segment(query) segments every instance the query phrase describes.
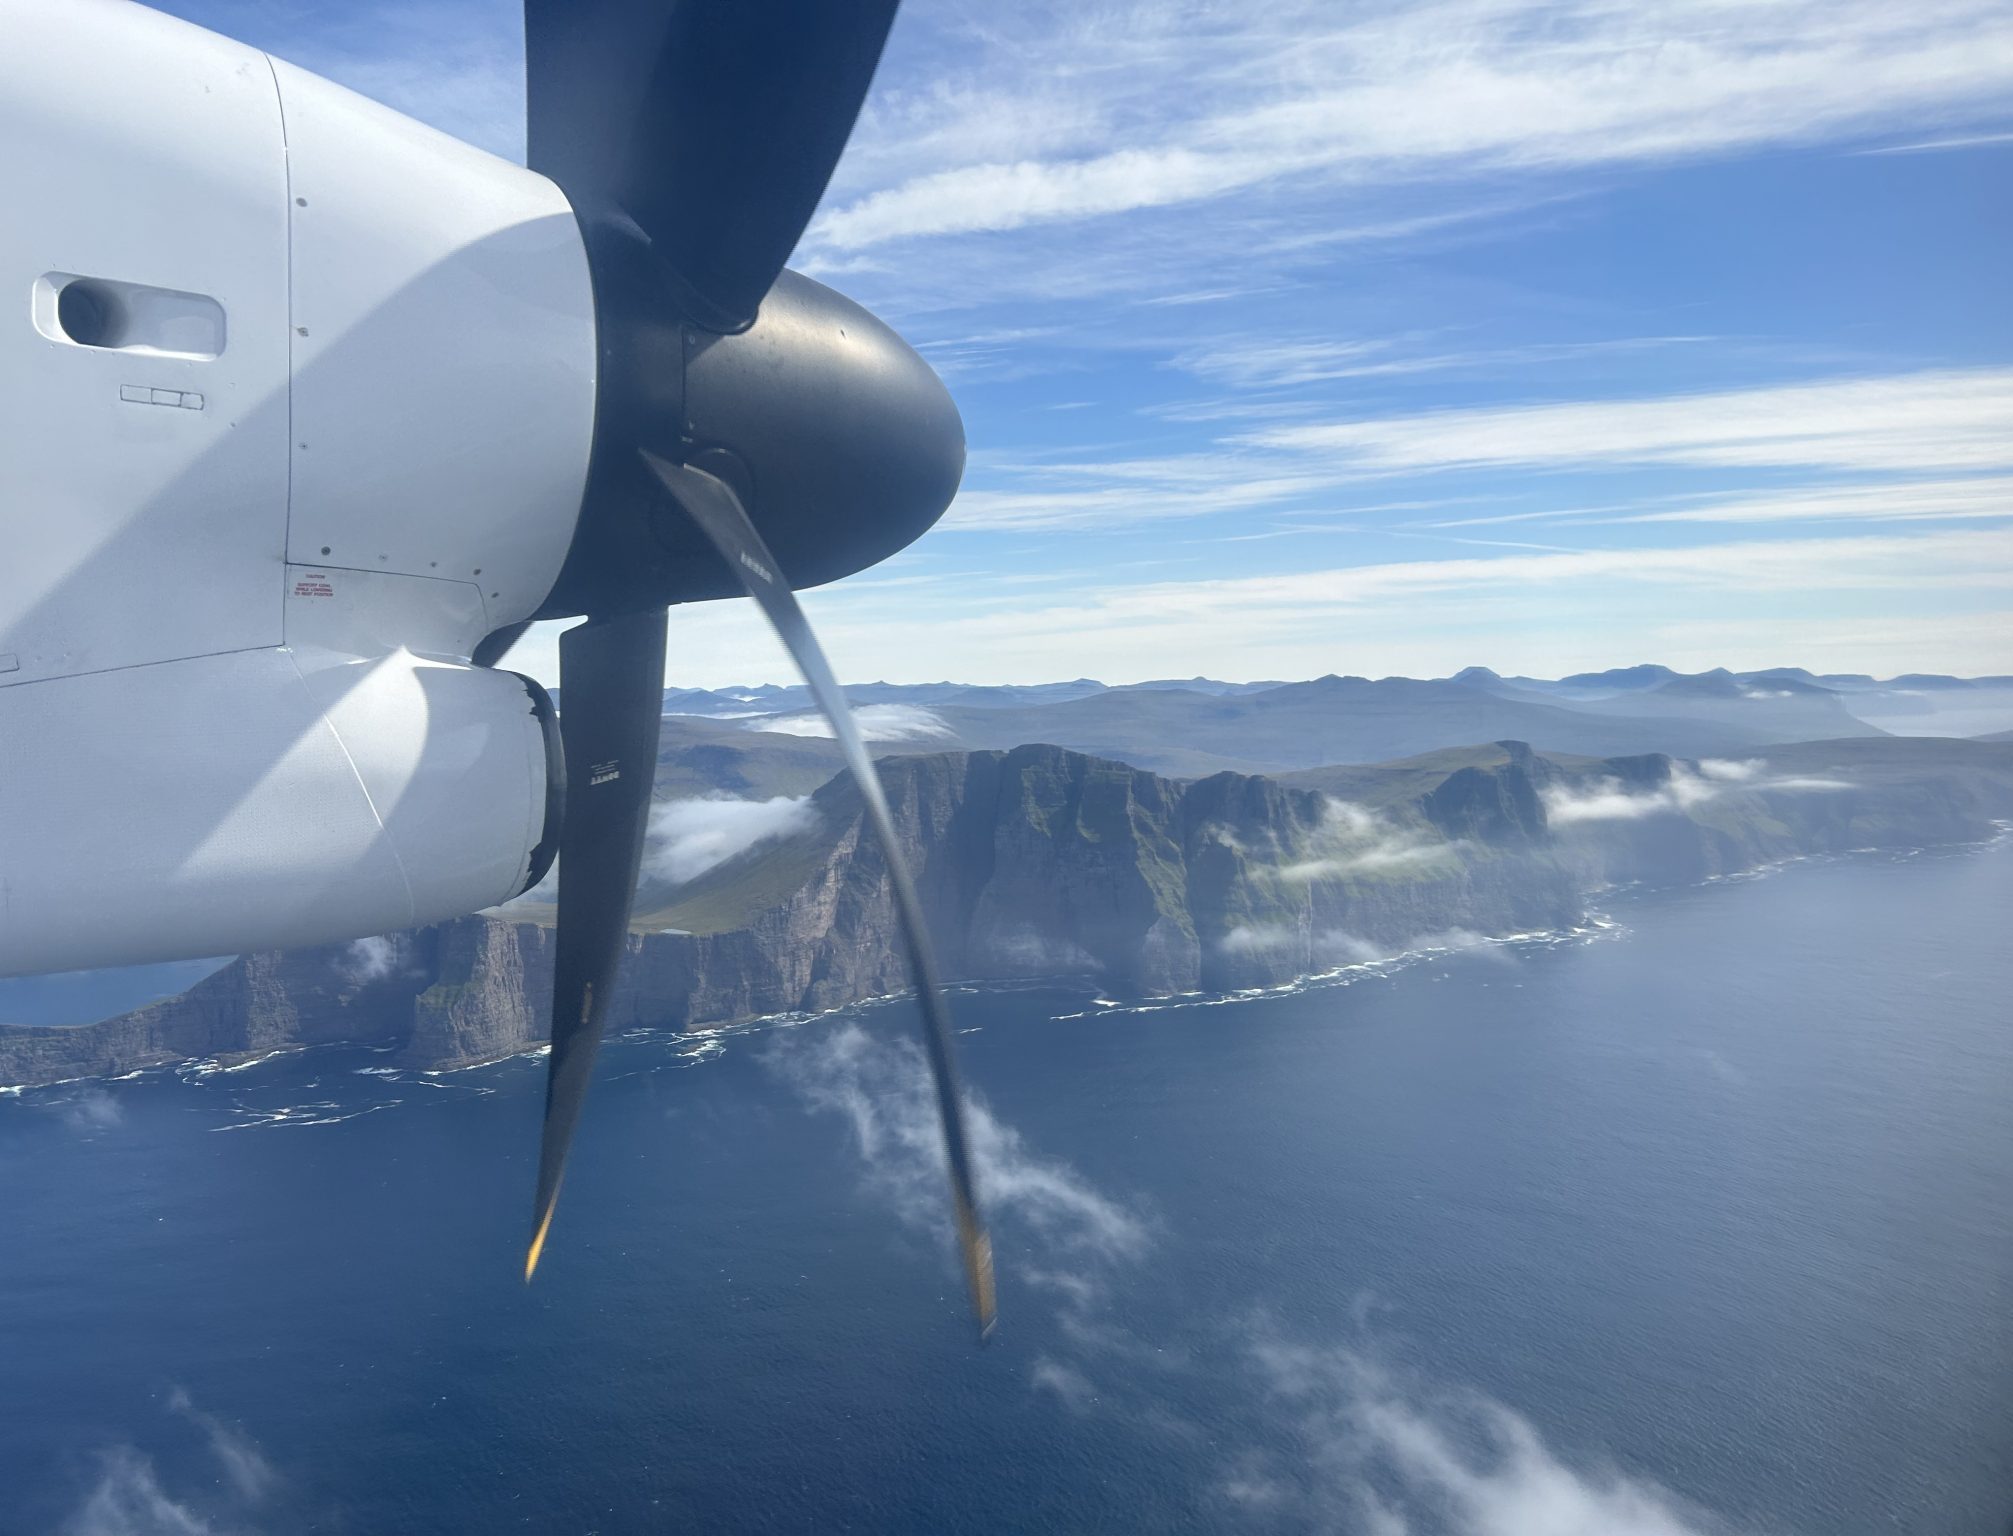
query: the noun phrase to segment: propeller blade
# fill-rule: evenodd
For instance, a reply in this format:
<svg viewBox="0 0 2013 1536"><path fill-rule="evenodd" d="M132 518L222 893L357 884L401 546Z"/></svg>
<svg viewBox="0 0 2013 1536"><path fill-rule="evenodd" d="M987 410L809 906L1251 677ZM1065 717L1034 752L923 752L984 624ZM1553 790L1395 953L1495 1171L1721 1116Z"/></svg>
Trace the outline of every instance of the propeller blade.
<svg viewBox="0 0 2013 1536"><path fill-rule="evenodd" d="M627 930L647 827L660 733L667 611L662 607L589 621L560 635L561 720L566 772L565 808L560 841L558 918L550 1058L533 1232L526 1259L526 1283L535 1273L551 1223L569 1147L584 1100Z"/></svg>
<svg viewBox="0 0 2013 1536"><path fill-rule="evenodd" d="M793 593L733 489L702 469L667 462L645 450L644 459L675 500L696 522L762 609L792 657L836 736L885 856L924 1024L924 1037L943 1129L960 1252L982 1339L990 1334L997 1318L991 1239L980 1217L954 1059L951 1022L915 889L899 846L879 777L847 702Z"/></svg>
<svg viewBox="0 0 2013 1536"><path fill-rule="evenodd" d="M527 164L558 183L584 221L626 219L638 228L679 279L687 317L711 330L727 333L748 323L803 232L829 180L862 105L896 10L896 0L526 0Z"/></svg>

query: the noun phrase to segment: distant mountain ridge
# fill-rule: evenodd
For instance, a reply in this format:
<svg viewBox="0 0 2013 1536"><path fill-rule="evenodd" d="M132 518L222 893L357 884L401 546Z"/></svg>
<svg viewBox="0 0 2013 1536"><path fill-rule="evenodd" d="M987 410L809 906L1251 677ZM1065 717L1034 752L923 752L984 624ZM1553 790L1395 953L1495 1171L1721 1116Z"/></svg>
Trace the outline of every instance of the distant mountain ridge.
<svg viewBox="0 0 2013 1536"><path fill-rule="evenodd" d="M1468 667L1446 679L1326 677L1306 681L1233 683L1201 677L1112 687L1092 679L1024 686L865 684L846 690L882 750L993 749L1040 741L1129 762L1180 778L1220 772L1277 773L1340 762L1375 762L1485 739L1522 738L1541 750L1594 756L1664 751L1681 757L1738 753L1778 743L1878 734L1977 736L2013 727L2013 679L1911 675L1885 680L1785 666L1737 672L1722 668L1688 674L1654 663L1556 678L1505 677L1486 667ZM710 720L765 737L821 731L802 688L667 690L665 730L673 754L710 735L694 722Z"/></svg>

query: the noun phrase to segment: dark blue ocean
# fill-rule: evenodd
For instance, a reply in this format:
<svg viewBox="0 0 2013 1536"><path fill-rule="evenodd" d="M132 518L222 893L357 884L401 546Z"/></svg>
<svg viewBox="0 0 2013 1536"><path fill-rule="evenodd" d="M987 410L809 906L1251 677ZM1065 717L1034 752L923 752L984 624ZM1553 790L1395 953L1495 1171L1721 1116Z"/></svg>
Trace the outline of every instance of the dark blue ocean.
<svg viewBox="0 0 2013 1536"><path fill-rule="evenodd" d="M428 1078L351 1048L0 1097L0 1533L137 1533L1318 1531L1600 1536L1718 1531L2007 1533L2013 1484L2013 847L1802 864L1756 879L1608 900L1609 930L1429 958L1284 995L1124 1012L1079 991L997 990L956 997L1001 1260L1002 1328L990 1348L974 1345L940 1216L941 1192L905 1005L693 1039L629 1038L607 1052L539 1283L521 1284L543 1062Z"/></svg>

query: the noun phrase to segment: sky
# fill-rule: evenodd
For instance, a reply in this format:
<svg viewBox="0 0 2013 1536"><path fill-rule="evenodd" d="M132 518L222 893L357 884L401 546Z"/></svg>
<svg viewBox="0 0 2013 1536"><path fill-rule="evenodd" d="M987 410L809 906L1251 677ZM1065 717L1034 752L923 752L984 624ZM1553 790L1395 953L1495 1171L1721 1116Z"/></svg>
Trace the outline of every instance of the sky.
<svg viewBox="0 0 2013 1536"><path fill-rule="evenodd" d="M1993 0L1429 0L1425 3L907 0L852 144L793 262L895 324L945 376L965 417L970 455L963 491L938 527L893 560L804 599L842 678L903 681L1442 675L1472 663L1544 677L1620 663L2013 674L2013 6ZM328 8L296 0L173 0L166 8L286 57L511 159L522 155L522 23L506 0L418 0ZM666 681L686 687L794 680L746 601L674 610ZM508 664L555 679L555 626L539 626Z"/></svg>

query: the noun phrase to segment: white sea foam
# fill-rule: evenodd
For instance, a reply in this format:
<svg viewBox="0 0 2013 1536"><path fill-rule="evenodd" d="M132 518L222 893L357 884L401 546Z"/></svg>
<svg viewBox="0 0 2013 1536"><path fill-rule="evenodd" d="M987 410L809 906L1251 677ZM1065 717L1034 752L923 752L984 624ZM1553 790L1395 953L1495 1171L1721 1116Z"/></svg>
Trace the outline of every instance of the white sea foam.
<svg viewBox="0 0 2013 1536"><path fill-rule="evenodd" d="M344 1109L341 1104L331 1101L321 1101L271 1110L233 1109L232 1113L246 1117L234 1123L211 1127L212 1132L268 1128L323 1126L344 1123L397 1105L401 1100L388 1100L342 1113L325 1113Z"/></svg>
<svg viewBox="0 0 2013 1536"><path fill-rule="evenodd" d="M220 1068L223 1072L234 1073L244 1071L300 1048L292 1047L272 1050Z"/></svg>
<svg viewBox="0 0 2013 1536"><path fill-rule="evenodd" d="M1354 961L1277 984L1237 989L1221 993L1181 993L1130 1003L1117 1003L1099 996L1084 1010L1053 1015L1056 1021L1155 1013L1177 1009L1215 1007L1355 984L1361 981L1389 976L1412 965L1458 953L1508 957L1520 950L1578 944L1623 935L1628 930L1609 917L1591 913L1583 923L1572 927L1495 936L1476 935L1460 930L1423 936L1400 953L1367 960Z"/></svg>

